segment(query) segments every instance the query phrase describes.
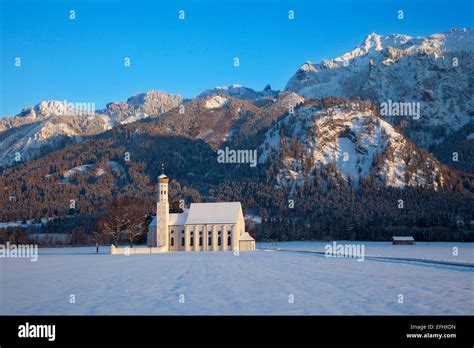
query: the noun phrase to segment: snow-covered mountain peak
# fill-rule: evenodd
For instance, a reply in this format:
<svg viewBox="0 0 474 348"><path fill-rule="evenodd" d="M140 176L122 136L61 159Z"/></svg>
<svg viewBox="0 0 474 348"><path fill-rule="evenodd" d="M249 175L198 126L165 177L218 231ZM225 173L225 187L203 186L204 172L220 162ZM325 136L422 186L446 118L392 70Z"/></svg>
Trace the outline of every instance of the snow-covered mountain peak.
<svg viewBox="0 0 474 348"><path fill-rule="evenodd" d="M401 48L406 45L413 41L413 37L407 35L401 34L396 34L382 35L375 33L370 33L366 38L363 45L366 52L383 50L384 48L389 46L397 48Z"/></svg>
<svg viewBox="0 0 474 348"><path fill-rule="evenodd" d="M151 90L144 93L139 93L135 94L129 98L128 97L127 103L136 108L156 108L159 113L164 106L165 106L166 102L171 101L181 101L182 97L178 95L173 95L159 91Z"/></svg>
<svg viewBox="0 0 474 348"><path fill-rule="evenodd" d="M114 102L107 104L106 108L99 111L99 112L110 116L120 123L129 123L147 117L156 117L170 110L179 106L183 102L183 98L179 95L168 94L160 91L153 91L151 90L144 93L135 94L129 98L128 98L126 102Z"/></svg>
<svg viewBox="0 0 474 348"><path fill-rule="evenodd" d="M64 100L65 101L51 100L46 100L40 102L36 105L25 108L18 114L18 116L25 117L39 118L53 116L80 115L93 116L95 112L95 103L91 102L83 102L75 103Z"/></svg>
<svg viewBox="0 0 474 348"><path fill-rule="evenodd" d="M316 71L315 67L313 63L309 61L307 61L301 66L300 70L306 72L312 72Z"/></svg>
<svg viewBox="0 0 474 348"><path fill-rule="evenodd" d="M340 56L333 59L325 60L319 63L306 62L300 67L299 72L317 72L326 68L340 68L349 67L350 61L356 58L362 58L380 60L387 54L386 51L393 51L394 49L403 53L398 56L408 55L425 54L435 54L439 57L445 52L465 51L471 53L474 49L474 32L470 29L465 28L460 30L452 29L450 32L434 34L428 37L414 37L402 34L397 34L381 35L374 32L370 33L363 41L363 42L352 50Z"/></svg>
<svg viewBox="0 0 474 348"><path fill-rule="evenodd" d="M363 43L350 52L334 59L324 60L319 63L305 63L288 82L285 90L294 92L303 96L307 100L314 98L337 97L370 99L380 105L392 101L399 103L418 103L420 112L419 116L407 115L395 118L390 115L385 115L387 120L406 129L409 136L415 143L428 148L429 144L440 143L453 132L457 132L471 121L474 114L474 93L472 79L474 71L474 33L471 29L453 30L447 33L435 34L428 37L412 37L400 34L381 35L373 33L367 36ZM440 128L445 129L441 134Z"/></svg>
<svg viewBox="0 0 474 348"><path fill-rule="evenodd" d="M276 181L283 185L301 184L307 175L311 176L315 168L328 165L334 165L336 170L347 180L357 183L360 177L368 178L371 174L379 184L394 187L417 186L426 186L437 190L444 182L441 165L434 158L417 148L390 124L376 115L375 107L367 102L337 102L330 105L320 101L307 103L296 109L294 113L287 116L267 131L264 142L260 147L262 151L259 161L264 164L271 157L280 163Z"/></svg>
<svg viewBox="0 0 474 348"><path fill-rule="evenodd" d="M15 121L19 122L26 121L26 123L20 123L15 132L0 131L0 166L6 166L14 164L17 160L23 162L38 157L44 153L43 148L49 149L49 152L57 147L62 147L73 142L82 140L84 137L97 134L109 130L112 126L108 117L103 115L96 114L94 117L79 115L55 116L50 116L40 119L17 117L12 117L13 121L8 119L1 119L0 128L8 128L4 125L12 126L7 123Z"/></svg>
<svg viewBox="0 0 474 348"><path fill-rule="evenodd" d="M274 96L278 94L278 91L272 90L268 84L262 91L257 91L251 88L247 87L238 84L234 84L229 86L221 86L210 89L203 92L197 98L205 98L209 96L217 94L226 95L239 99L253 101L270 96Z"/></svg>
<svg viewBox="0 0 474 348"><path fill-rule="evenodd" d="M76 102L52 100L45 100L33 106L24 109L17 116L0 118L0 166L6 166L15 163L15 158L21 157L21 161L35 158L43 153L43 148L50 150L64 146L69 143L82 140L84 136L89 136L104 132L117 124L124 124L133 122L146 117L156 117L178 106L184 101L181 96L168 94L158 91L146 91L148 92L133 95L125 102L114 102L107 104L105 109L95 111L95 102ZM16 128L17 131L6 132Z"/></svg>
<svg viewBox="0 0 474 348"><path fill-rule="evenodd" d="M245 87L241 86L243 85L237 84L233 84L229 86L218 86L214 88L217 90L237 90Z"/></svg>
<svg viewBox="0 0 474 348"><path fill-rule="evenodd" d="M361 48L362 53L367 53L371 50L375 50L378 51L383 49L382 42L381 37L382 39L382 36L373 32L367 36Z"/></svg>

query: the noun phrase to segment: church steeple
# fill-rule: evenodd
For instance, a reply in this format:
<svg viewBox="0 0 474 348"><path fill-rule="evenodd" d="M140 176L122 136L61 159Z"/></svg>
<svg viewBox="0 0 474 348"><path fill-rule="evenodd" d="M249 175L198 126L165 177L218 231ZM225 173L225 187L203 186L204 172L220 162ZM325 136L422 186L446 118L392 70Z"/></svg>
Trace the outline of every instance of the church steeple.
<svg viewBox="0 0 474 348"><path fill-rule="evenodd" d="M164 165L162 162L162 173L158 178L158 202L168 202L168 184L169 180L167 176L164 173Z"/></svg>
<svg viewBox="0 0 474 348"><path fill-rule="evenodd" d="M169 181L168 177L164 173L164 166L162 163L162 174L158 178L158 200L156 204L157 209L156 218L156 237L150 244L153 246L164 247L168 247L169 243L169 214L168 191L168 185Z"/></svg>

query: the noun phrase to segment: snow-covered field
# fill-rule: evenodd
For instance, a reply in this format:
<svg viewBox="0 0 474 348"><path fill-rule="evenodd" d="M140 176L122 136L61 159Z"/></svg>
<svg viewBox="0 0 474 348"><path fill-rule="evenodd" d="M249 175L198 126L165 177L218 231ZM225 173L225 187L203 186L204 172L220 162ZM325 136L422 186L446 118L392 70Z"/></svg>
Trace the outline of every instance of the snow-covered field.
<svg viewBox="0 0 474 348"><path fill-rule="evenodd" d="M101 253L96 256L94 248L71 248L41 249L37 263L26 259L0 258L0 314L39 314L93 315L136 314L154 315L241 314L364 315L418 314L459 315L474 314L474 267L468 267L385 259L372 259L368 256L396 257L457 262L474 266L474 243L418 243L413 246L393 246L389 243L364 242L366 259L362 262L346 258L329 258L308 251L324 252L325 242L291 242L272 244L259 244L256 252L241 253L237 256L230 252L185 253L181 252L149 255L108 255L108 248L102 248ZM453 256L453 247L457 247L459 255ZM401 294L404 302L399 303Z"/></svg>

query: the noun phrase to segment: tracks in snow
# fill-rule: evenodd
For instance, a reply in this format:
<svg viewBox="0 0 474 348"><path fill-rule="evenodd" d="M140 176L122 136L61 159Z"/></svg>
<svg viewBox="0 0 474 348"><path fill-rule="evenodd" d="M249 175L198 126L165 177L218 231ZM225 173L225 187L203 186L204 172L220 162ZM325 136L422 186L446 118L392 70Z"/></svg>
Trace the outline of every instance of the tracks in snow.
<svg viewBox="0 0 474 348"><path fill-rule="evenodd" d="M397 262L401 263L420 264L438 265L456 267L469 268L474 271L474 264L439 260L422 259L414 258L393 257L371 256L364 256L364 259L376 261ZM325 257L325 253L323 252L304 250L299 250L283 249L280 248L276 249L261 249L263 250L295 253L308 254Z"/></svg>

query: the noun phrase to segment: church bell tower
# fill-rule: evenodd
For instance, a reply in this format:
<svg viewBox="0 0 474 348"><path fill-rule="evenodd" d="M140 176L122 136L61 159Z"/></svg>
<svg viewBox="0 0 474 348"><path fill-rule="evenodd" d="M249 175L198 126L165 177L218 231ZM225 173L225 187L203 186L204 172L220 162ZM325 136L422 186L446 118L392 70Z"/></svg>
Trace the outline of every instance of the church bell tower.
<svg viewBox="0 0 474 348"><path fill-rule="evenodd" d="M168 190L168 185L169 181L168 177L164 173L164 167L162 163L162 174L158 178L158 197L156 215L156 246L160 247L169 248L169 233L168 229L169 223L169 213Z"/></svg>

